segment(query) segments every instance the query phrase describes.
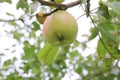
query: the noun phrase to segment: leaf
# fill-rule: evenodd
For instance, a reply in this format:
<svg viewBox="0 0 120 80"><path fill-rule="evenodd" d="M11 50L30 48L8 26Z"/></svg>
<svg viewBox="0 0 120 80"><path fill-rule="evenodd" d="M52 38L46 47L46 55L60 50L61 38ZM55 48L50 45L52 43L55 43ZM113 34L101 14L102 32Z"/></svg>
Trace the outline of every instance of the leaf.
<svg viewBox="0 0 120 80"><path fill-rule="evenodd" d="M25 12L26 14L29 10L29 7L26 1L27 0L19 0L19 2L18 2L16 7L17 9L21 8L26 11Z"/></svg>
<svg viewBox="0 0 120 80"><path fill-rule="evenodd" d="M112 23L107 20L104 20L100 22L99 25L100 26L101 26L104 30L109 31L111 30L112 32L115 28L115 27Z"/></svg>
<svg viewBox="0 0 120 80"><path fill-rule="evenodd" d="M30 45L30 44L27 40L26 42L25 40L23 49L25 54L23 54L25 55L21 57L24 59L32 60L30 59L34 57L35 57L35 53L36 47L35 45Z"/></svg>
<svg viewBox="0 0 120 80"><path fill-rule="evenodd" d="M98 41L97 47L97 51L100 58L105 58L106 56L106 51L104 46L100 39Z"/></svg>
<svg viewBox="0 0 120 80"><path fill-rule="evenodd" d="M102 39L105 46L110 55L114 58L118 58L116 59L120 58L120 50L118 50L119 42L118 43L116 39L111 33L110 35L109 31L104 29L105 25L102 29L102 27L98 27L99 31L100 30L102 36L101 40Z"/></svg>
<svg viewBox="0 0 120 80"><path fill-rule="evenodd" d="M40 30L40 26L35 20L33 23L32 21L33 27L34 25L34 30Z"/></svg>
<svg viewBox="0 0 120 80"><path fill-rule="evenodd" d="M82 72L82 68L84 68L80 65L75 69L75 73L76 72L79 74L83 73Z"/></svg>
<svg viewBox="0 0 120 80"><path fill-rule="evenodd" d="M114 2L109 2L109 7L111 7L113 11L115 11L119 16L120 14L120 2L116 1L112 1Z"/></svg>
<svg viewBox="0 0 120 80"><path fill-rule="evenodd" d="M95 38L98 34L98 31L94 28L92 28L90 29L91 35L89 38L89 40L91 40Z"/></svg>
<svg viewBox="0 0 120 80"><path fill-rule="evenodd" d="M61 47L61 51L62 53L66 53L69 52L70 45L66 45L68 46Z"/></svg>
<svg viewBox="0 0 120 80"><path fill-rule="evenodd" d="M14 17L14 14L12 14L8 12L5 13L8 15Z"/></svg>
<svg viewBox="0 0 120 80"><path fill-rule="evenodd" d="M9 21L9 24L13 26L20 26L14 21Z"/></svg>
<svg viewBox="0 0 120 80"><path fill-rule="evenodd" d="M13 2L10 0L0 0L0 3L5 2L7 2L11 4Z"/></svg>
<svg viewBox="0 0 120 80"><path fill-rule="evenodd" d="M77 40L75 40L73 44L72 48L75 48L79 46L80 44L81 43Z"/></svg>
<svg viewBox="0 0 120 80"><path fill-rule="evenodd" d="M28 72L30 68L30 67L29 63L24 63L24 67L21 67L22 70L24 70L24 73L28 73Z"/></svg>
<svg viewBox="0 0 120 80"><path fill-rule="evenodd" d="M113 58L118 59L120 58L120 50L118 48L119 44L114 42L110 40L106 40L106 43L104 40L105 44L105 45L108 50L109 51L111 51L109 53Z"/></svg>
<svg viewBox="0 0 120 80"><path fill-rule="evenodd" d="M14 72L12 72L7 76L5 80L23 80L22 76L19 76L19 75L18 71L14 70ZM4 80L4 79L3 78L3 80Z"/></svg>
<svg viewBox="0 0 120 80"><path fill-rule="evenodd" d="M13 2L11 0L7 0L5 1L11 4Z"/></svg>
<svg viewBox="0 0 120 80"><path fill-rule="evenodd" d="M120 58L120 50L118 50L119 43L118 38L116 35L111 33L112 30L112 32L116 30L115 27L117 27L108 20L103 20L105 21L101 21L98 25L98 27L97 27L101 34L101 38L103 42L101 43L104 44L104 47L106 50L111 56L111 57L119 59L117 58Z"/></svg>
<svg viewBox="0 0 120 80"><path fill-rule="evenodd" d="M110 67L112 65L113 59L111 58L105 58L104 61L104 63L106 67Z"/></svg>
<svg viewBox="0 0 120 80"><path fill-rule="evenodd" d="M10 65L11 65L12 61L11 63L11 60L6 60L4 63L5 68L6 67Z"/></svg>
<svg viewBox="0 0 120 80"><path fill-rule="evenodd" d="M36 34L35 36L35 32L37 31L33 30L29 33L29 37L31 38L35 38Z"/></svg>
<svg viewBox="0 0 120 80"><path fill-rule="evenodd" d="M72 52L71 51L70 56L71 60L72 60L76 57L80 55L78 51L77 50Z"/></svg>
<svg viewBox="0 0 120 80"><path fill-rule="evenodd" d="M49 65L53 63L58 54L59 49L60 48L56 47L51 46L48 42L38 53L37 55L38 59L42 65Z"/></svg>
<svg viewBox="0 0 120 80"><path fill-rule="evenodd" d="M13 32L12 33L15 39L19 41L21 36L23 36L23 34L19 33L15 31Z"/></svg>
<svg viewBox="0 0 120 80"><path fill-rule="evenodd" d="M99 24L98 28L97 26L98 30L100 30L101 33L103 37L111 40L115 42L117 42L116 38L111 34L110 33L108 29L109 28L110 30L110 25L108 28L109 23L108 26L106 23L106 26L103 22L102 24Z"/></svg>
<svg viewBox="0 0 120 80"><path fill-rule="evenodd" d="M98 14L106 18L107 19L109 19L110 15L109 16L108 6L101 0L99 2L99 7L97 11L97 15Z"/></svg>

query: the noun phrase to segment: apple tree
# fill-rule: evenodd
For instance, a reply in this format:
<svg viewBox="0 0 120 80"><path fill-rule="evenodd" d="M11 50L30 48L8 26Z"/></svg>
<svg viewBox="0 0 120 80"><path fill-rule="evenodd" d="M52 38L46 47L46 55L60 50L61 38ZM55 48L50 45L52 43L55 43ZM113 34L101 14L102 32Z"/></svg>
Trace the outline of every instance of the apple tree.
<svg viewBox="0 0 120 80"><path fill-rule="evenodd" d="M98 2L94 2L93 0L64 0L0 0L0 80L119 80L120 78L120 7L120 0L94 0ZM79 28L81 27L86 29L86 26L82 26L87 23L81 23L80 19L84 20L88 20L90 24L88 32L81 35L79 35L81 31ZM77 12L82 12L82 14L78 14L77 18L73 17L78 13L72 14L69 10L73 8L75 9L77 8ZM92 6L95 4L98 5L93 8ZM91 50L92 47L95 50ZM89 45L92 41L93 43Z"/></svg>

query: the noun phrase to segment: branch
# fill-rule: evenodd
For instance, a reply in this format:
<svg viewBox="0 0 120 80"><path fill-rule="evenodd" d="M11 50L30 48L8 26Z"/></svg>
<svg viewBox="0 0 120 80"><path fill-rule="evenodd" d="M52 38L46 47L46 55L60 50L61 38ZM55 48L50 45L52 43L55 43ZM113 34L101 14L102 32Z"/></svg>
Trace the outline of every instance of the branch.
<svg viewBox="0 0 120 80"><path fill-rule="evenodd" d="M66 5L53 2L51 2L43 0L38 0L41 4L42 5L48 6L59 7L64 7L62 6L66 7Z"/></svg>
<svg viewBox="0 0 120 80"><path fill-rule="evenodd" d="M71 2L67 4L63 4L52 2L41 0L37 0L42 4L40 5L51 6L56 7L56 9L55 9L49 13L47 13L43 16L47 16L59 10L66 10L66 9L77 5L81 3L81 1L79 0L72 2Z"/></svg>
<svg viewBox="0 0 120 80"><path fill-rule="evenodd" d="M67 4L63 4L52 2L42 0L38 0L41 4L42 5L49 6L58 7L56 8L60 7L69 8L77 5L81 3L81 1L79 0L77 0L73 2L71 2Z"/></svg>
<svg viewBox="0 0 120 80"><path fill-rule="evenodd" d="M77 18L76 19L76 20L85 15L87 14L85 13L81 15ZM93 9L89 12L91 13L95 10L99 8L97 7Z"/></svg>
<svg viewBox="0 0 120 80"><path fill-rule="evenodd" d="M80 0L76 0L78 1L71 2L67 4L66 3L67 8L69 8L77 5L81 3L81 1Z"/></svg>

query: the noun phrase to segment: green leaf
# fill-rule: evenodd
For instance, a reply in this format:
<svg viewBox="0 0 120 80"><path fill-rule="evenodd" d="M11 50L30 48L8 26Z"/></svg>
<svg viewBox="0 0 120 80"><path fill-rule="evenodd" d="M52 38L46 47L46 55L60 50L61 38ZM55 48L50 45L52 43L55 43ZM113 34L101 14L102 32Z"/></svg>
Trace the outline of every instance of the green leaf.
<svg viewBox="0 0 120 80"><path fill-rule="evenodd" d="M111 18L110 17L109 15L108 6L101 0L99 2L99 7L97 11L97 15L98 14L106 18L107 19Z"/></svg>
<svg viewBox="0 0 120 80"><path fill-rule="evenodd" d="M120 0L107 0L110 2L116 1L120 1Z"/></svg>
<svg viewBox="0 0 120 80"><path fill-rule="evenodd" d="M51 46L48 42L38 53L37 55L38 59L42 65L49 65L53 63L58 54L59 49L60 48L56 47Z"/></svg>
<svg viewBox="0 0 120 80"><path fill-rule="evenodd" d="M76 57L80 55L78 51L77 50L72 52L71 51L70 56L71 60L72 60Z"/></svg>
<svg viewBox="0 0 120 80"><path fill-rule="evenodd" d="M89 38L89 40L91 40L95 38L98 34L98 31L94 28L92 28L90 29L91 35Z"/></svg>
<svg viewBox="0 0 120 80"><path fill-rule="evenodd" d="M19 41L21 36L23 36L23 34L19 33L15 31L13 32L12 33L15 39ZM12 25L14 25L13 23Z"/></svg>
<svg viewBox="0 0 120 80"><path fill-rule="evenodd" d="M34 30L40 30L40 26L35 20L33 23L32 21L33 27L34 25Z"/></svg>
<svg viewBox="0 0 120 80"><path fill-rule="evenodd" d="M25 54L23 54L25 55L21 57L24 59L32 60L30 59L34 57L35 57L35 53L36 47L35 45L30 45L28 41L25 41L24 44L24 48L23 49Z"/></svg>
<svg viewBox="0 0 120 80"><path fill-rule="evenodd" d="M104 63L106 67L110 67L112 65L113 59L111 58L105 58L104 61Z"/></svg>
<svg viewBox="0 0 120 80"><path fill-rule="evenodd" d="M75 69L75 73L76 72L79 74L83 73L82 72L82 68L84 68L80 65Z"/></svg>
<svg viewBox="0 0 120 80"><path fill-rule="evenodd" d="M13 2L10 0L0 0L0 3L5 2L7 2L11 4Z"/></svg>
<svg viewBox="0 0 120 80"><path fill-rule="evenodd" d="M119 16L120 14L120 2L116 1L112 1L114 2L109 2L109 7L111 7L113 11L115 11Z"/></svg>
<svg viewBox="0 0 120 80"><path fill-rule="evenodd" d="M31 38L35 38L35 32L37 31L33 30L30 32L29 38L30 37Z"/></svg>
<svg viewBox="0 0 120 80"><path fill-rule="evenodd" d="M24 67L21 67L22 71L23 69L25 73L29 73L28 72L30 68L30 67L29 63L24 63Z"/></svg>
<svg viewBox="0 0 120 80"><path fill-rule="evenodd" d="M99 24L98 29L98 31L99 29L103 37L111 40L115 42L117 42L116 38L110 33L108 29L110 29L110 25L108 28L109 23L108 26L106 23L106 26L103 22L102 24Z"/></svg>
<svg viewBox="0 0 120 80"><path fill-rule="evenodd" d="M13 16L15 15L8 12L6 12L7 15L15 17Z"/></svg>
<svg viewBox="0 0 120 80"><path fill-rule="evenodd" d="M9 24L13 26L20 26L14 21L9 21Z"/></svg>
<svg viewBox="0 0 120 80"><path fill-rule="evenodd" d="M102 39L105 46L110 55L114 58L120 58L120 50L118 50L119 43L116 39L112 34L111 35L107 29L106 31L104 27L105 27L104 25L103 29L102 27L98 27L99 31L100 30L102 36L101 40Z"/></svg>
<svg viewBox="0 0 120 80"><path fill-rule="evenodd" d="M13 2L11 0L7 0L5 1L11 4Z"/></svg>
<svg viewBox="0 0 120 80"><path fill-rule="evenodd" d="M11 63L11 60L8 60L4 62L4 66L6 67L10 65L11 65L12 61Z"/></svg>
<svg viewBox="0 0 120 80"><path fill-rule="evenodd" d="M61 52L64 53L65 53L69 52L70 45L62 47L61 48Z"/></svg>
<svg viewBox="0 0 120 80"><path fill-rule="evenodd" d="M26 0L19 0L19 2L18 2L16 7L17 9L21 8L26 11L25 12L26 14L29 10L29 7Z"/></svg>
<svg viewBox="0 0 120 80"><path fill-rule="evenodd" d="M97 47L97 51L100 58L105 58L106 56L106 51L104 46L100 39L98 41Z"/></svg>
<svg viewBox="0 0 120 80"><path fill-rule="evenodd" d="M114 58L119 59L120 57L120 50L118 48L119 44L114 42L110 40L103 41L105 42L105 45L108 50L110 55Z"/></svg>
<svg viewBox="0 0 120 80"><path fill-rule="evenodd" d="M5 80L23 80L22 76L19 76L19 75L18 71L14 70L14 72L10 73L6 78ZM4 80L4 79L3 78L3 80Z"/></svg>
<svg viewBox="0 0 120 80"><path fill-rule="evenodd" d="M80 44L81 43L77 40L75 40L73 44L72 48L75 48L79 46Z"/></svg>

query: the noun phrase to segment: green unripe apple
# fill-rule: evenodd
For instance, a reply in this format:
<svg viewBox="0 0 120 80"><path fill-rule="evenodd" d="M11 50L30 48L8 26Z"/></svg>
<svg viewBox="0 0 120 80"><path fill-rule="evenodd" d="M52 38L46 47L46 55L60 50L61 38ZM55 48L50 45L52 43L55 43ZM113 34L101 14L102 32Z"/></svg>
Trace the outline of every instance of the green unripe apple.
<svg viewBox="0 0 120 80"><path fill-rule="evenodd" d="M53 13L49 16L47 17L43 24L43 33L46 41L50 43L51 45L56 46L65 46L70 44L73 43L76 38L78 30L78 26L76 21L73 16L69 13L63 10L59 10L59 11Z"/></svg>

